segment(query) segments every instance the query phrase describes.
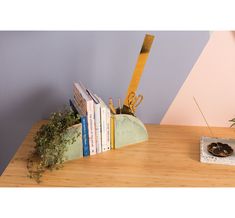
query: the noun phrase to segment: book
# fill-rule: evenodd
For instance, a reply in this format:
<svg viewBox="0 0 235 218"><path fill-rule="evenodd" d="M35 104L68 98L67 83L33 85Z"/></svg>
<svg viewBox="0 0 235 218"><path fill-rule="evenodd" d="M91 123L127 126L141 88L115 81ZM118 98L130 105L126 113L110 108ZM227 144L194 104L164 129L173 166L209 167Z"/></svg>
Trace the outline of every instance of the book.
<svg viewBox="0 0 235 218"><path fill-rule="evenodd" d="M107 106L106 110L107 122L106 120L107 124L107 128L106 126L107 130L106 128L107 134L106 132L107 136L107 150L110 150L111 148L111 136L110 125L111 113L109 108Z"/></svg>
<svg viewBox="0 0 235 218"><path fill-rule="evenodd" d="M77 107L79 107L81 115L82 116L87 116L88 132L89 145L90 155L92 155L96 154L96 146L95 127L94 108L94 102L93 100L87 92L83 85L80 83L74 83L74 99L76 103Z"/></svg>
<svg viewBox="0 0 235 218"><path fill-rule="evenodd" d="M99 99L101 107L101 142L102 152L104 152L110 150L110 146L108 134L109 134L110 130L108 130L110 121L108 121L108 117L110 117L111 116L107 114L109 113L110 115L110 110L102 100L100 97Z"/></svg>
<svg viewBox="0 0 235 218"><path fill-rule="evenodd" d="M105 106L101 104L101 133L102 137L101 140L102 148L102 152L105 152L107 149L107 139L106 135L107 123L106 108Z"/></svg>
<svg viewBox="0 0 235 218"><path fill-rule="evenodd" d="M75 105L75 102L74 101L70 99L69 102L71 108L75 115L80 113L78 111L78 110Z"/></svg>
<svg viewBox="0 0 235 218"><path fill-rule="evenodd" d="M86 116L87 112L87 101L91 100L90 98L81 88L76 82L76 84L74 83L73 91L74 97L74 102L77 107L76 107L78 110L81 116Z"/></svg>
<svg viewBox="0 0 235 218"><path fill-rule="evenodd" d="M96 151L97 153L101 153L102 152L101 139L101 107L100 102L98 98L94 93L87 89L88 94L90 95L94 102L94 107L95 123L95 131L96 135L95 133L96 139Z"/></svg>
<svg viewBox="0 0 235 218"><path fill-rule="evenodd" d="M89 147L89 143L88 130L87 118L86 116L82 116L81 118L82 128L82 134L83 150L83 156L85 157L90 155Z"/></svg>

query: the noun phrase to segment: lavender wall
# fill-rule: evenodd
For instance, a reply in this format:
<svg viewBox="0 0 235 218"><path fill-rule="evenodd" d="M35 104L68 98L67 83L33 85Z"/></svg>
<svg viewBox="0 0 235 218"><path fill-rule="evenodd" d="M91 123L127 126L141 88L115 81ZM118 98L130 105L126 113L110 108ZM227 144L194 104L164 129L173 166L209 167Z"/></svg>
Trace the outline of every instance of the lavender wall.
<svg viewBox="0 0 235 218"><path fill-rule="evenodd" d="M106 101L111 96L115 99L119 97L123 99L135 65L145 32L75 32L16 32L0 32L0 173L2 172L31 127L36 121L47 118L49 114L67 103L72 94L72 82L82 80L84 84L98 94ZM146 123L159 123L197 59L208 40L209 32L168 32L159 31L151 33L156 36L141 82L139 90L144 96L144 102L138 109L138 116Z"/></svg>

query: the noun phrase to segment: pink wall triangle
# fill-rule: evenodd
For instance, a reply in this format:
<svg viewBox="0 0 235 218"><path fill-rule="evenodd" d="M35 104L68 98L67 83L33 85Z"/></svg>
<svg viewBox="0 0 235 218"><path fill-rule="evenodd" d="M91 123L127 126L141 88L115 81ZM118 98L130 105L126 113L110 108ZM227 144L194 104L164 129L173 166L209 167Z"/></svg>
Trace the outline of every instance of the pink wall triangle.
<svg viewBox="0 0 235 218"><path fill-rule="evenodd" d="M230 126L229 120L235 117L235 33L228 31L226 32L214 32L208 42L202 53L190 73L162 120L160 124L187 125L205 126L206 124L193 100L193 95L196 98L210 126L215 126L226 127Z"/></svg>

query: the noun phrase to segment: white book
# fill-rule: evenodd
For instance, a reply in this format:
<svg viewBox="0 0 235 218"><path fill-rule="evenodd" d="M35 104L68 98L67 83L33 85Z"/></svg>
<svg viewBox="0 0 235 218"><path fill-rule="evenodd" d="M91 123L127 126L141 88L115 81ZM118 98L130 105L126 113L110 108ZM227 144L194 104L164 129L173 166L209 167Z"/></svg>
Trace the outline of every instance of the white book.
<svg viewBox="0 0 235 218"><path fill-rule="evenodd" d="M91 101L87 102L87 113L88 129L89 146L90 150L90 155L92 155L96 154L96 145L95 126L94 109L94 103L92 99Z"/></svg>
<svg viewBox="0 0 235 218"><path fill-rule="evenodd" d="M101 107L101 140L102 152L104 152L110 150L110 146L108 146L108 139L109 141L107 133L108 131L107 126L108 122L107 121L108 115L107 115L109 110L109 112L110 112L109 108L106 105L102 100L102 99L99 98L100 103Z"/></svg>
<svg viewBox="0 0 235 218"><path fill-rule="evenodd" d="M94 102L93 100L87 92L83 85L80 83L74 83L74 100L75 100L77 105L85 114L80 114L83 116L87 116L88 130L89 147L90 151L90 155L92 155L96 154L96 145L95 126L94 107Z"/></svg>
<svg viewBox="0 0 235 218"><path fill-rule="evenodd" d="M102 152L101 137L101 109L100 102L99 104L95 104L95 121L96 137L96 147L97 153L101 153Z"/></svg>
<svg viewBox="0 0 235 218"><path fill-rule="evenodd" d="M93 94L90 90L87 90L88 94L90 95L94 102L94 109L95 123L96 139L96 151L97 153L101 153L102 152L101 137L101 105L97 96Z"/></svg>

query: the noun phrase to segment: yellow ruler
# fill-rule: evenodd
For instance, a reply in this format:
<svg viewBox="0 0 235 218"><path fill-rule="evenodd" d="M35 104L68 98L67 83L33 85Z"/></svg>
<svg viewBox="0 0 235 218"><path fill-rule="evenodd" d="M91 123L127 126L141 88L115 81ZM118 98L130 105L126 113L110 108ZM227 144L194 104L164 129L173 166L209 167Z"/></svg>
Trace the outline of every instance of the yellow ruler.
<svg viewBox="0 0 235 218"><path fill-rule="evenodd" d="M128 99L131 93L133 93L135 94L139 84L144 68L145 65L151 48L154 37L153 35L146 34L144 40L139 56L137 61L135 69L133 73L131 81L129 85L128 89L124 103L124 105L128 106Z"/></svg>

